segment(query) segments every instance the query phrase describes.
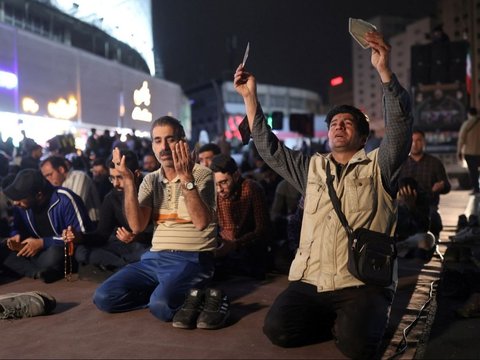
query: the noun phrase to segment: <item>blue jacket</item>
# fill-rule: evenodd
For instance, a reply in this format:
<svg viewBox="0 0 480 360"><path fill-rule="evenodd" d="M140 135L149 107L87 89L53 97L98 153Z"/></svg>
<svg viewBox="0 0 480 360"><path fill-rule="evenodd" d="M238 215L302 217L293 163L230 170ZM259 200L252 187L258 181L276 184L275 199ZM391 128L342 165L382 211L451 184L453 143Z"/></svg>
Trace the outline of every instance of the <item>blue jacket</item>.
<svg viewBox="0 0 480 360"><path fill-rule="evenodd" d="M18 207L14 207L14 222L11 236L20 234L21 240L31 237L44 239L44 249L53 246L63 246L62 231L66 229L70 225L79 232L83 233L94 230L94 226L89 217L84 204L80 197L68 189L61 187L55 187L49 201L48 212L48 216L51 226L55 232L55 236L41 237L38 232L38 226L35 222L31 209L25 209Z"/></svg>

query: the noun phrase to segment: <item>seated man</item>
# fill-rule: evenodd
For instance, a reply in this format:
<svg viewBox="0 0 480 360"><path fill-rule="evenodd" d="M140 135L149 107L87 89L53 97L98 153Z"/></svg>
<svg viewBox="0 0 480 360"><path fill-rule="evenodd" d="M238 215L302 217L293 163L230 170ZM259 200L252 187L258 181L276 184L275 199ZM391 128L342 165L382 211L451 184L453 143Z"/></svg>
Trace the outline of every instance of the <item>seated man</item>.
<svg viewBox="0 0 480 360"><path fill-rule="evenodd" d="M42 157L43 151L43 147L40 145L35 143L31 146L30 146L26 149L25 150L27 151L27 155L23 156L21 161L20 164L21 169L28 169L26 168L38 170L40 162L40 158Z"/></svg>
<svg viewBox="0 0 480 360"><path fill-rule="evenodd" d="M66 159L61 156L55 155L47 158L40 163L40 169L44 177L54 186L61 186L69 189L78 195L83 201L88 211L88 215L93 222L98 222L99 218L100 199L98 195L96 187L93 181L84 171L78 170L72 170L68 164Z"/></svg>
<svg viewBox="0 0 480 360"><path fill-rule="evenodd" d="M301 214L297 214L300 211L299 202L301 195L295 187L285 180L281 180L276 188L273 203L270 212L270 217L272 224L273 241L272 242L272 256L275 269L282 273L287 273L295 251L298 246L299 231L301 222ZM298 229L297 234L294 236L296 245L291 249L289 242L289 233L295 233L295 229ZM293 225L296 214L300 219L297 226Z"/></svg>
<svg viewBox="0 0 480 360"><path fill-rule="evenodd" d="M154 121L151 128L152 148L162 166L159 170L146 175L141 184L137 196L134 174L127 168L125 155L121 157L119 149L114 149L112 159L119 176L123 176L125 214L132 232L138 234L145 230L149 223L154 224L154 231L151 250L143 254L139 262L126 265L103 283L95 292L93 301L100 310L113 313L148 308L155 317L164 321L171 321L175 313L181 306L189 289L196 287L202 288L213 275L214 268L213 253L216 243L216 209L214 180L211 170L195 163L190 154L183 127L178 120L169 116L164 116Z"/></svg>
<svg viewBox="0 0 480 360"><path fill-rule="evenodd" d="M109 171L104 158L97 158L93 160L92 166L90 170L92 175L92 178L97 190L99 197L100 203L102 203L105 197L113 188L112 184L109 179Z"/></svg>
<svg viewBox="0 0 480 360"><path fill-rule="evenodd" d="M142 169L143 175L145 175L151 172L158 170L158 169L160 165L158 161L153 153L147 153L143 156L142 165Z"/></svg>
<svg viewBox="0 0 480 360"><path fill-rule="evenodd" d="M435 242L435 237L429 230L429 204L426 194L419 190L417 182L412 178L404 178L399 181L399 190L397 195L398 215L398 219L396 231L397 239L397 249L399 257L410 258L414 257L429 261L433 253Z"/></svg>
<svg viewBox="0 0 480 360"><path fill-rule="evenodd" d="M220 148L217 144L213 143L207 143L199 148L198 153L198 162L202 165L208 167L209 167L211 163L214 156L219 154L221 153L221 149Z"/></svg>
<svg viewBox="0 0 480 360"><path fill-rule="evenodd" d="M46 282L53 282L63 277L65 260L63 233L69 227L79 235L85 232L93 230L93 226L89 218L85 207L81 199L68 189L53 186L44 179L40 171L32 169L26 169L19 172L11 184L4 184L4 194L14 203L14 223L11 236L0 248L0 262L2 266L19 275L35 278L40 278Z"/></svg>
<svg viewBox="0 0 480 360"><path fill-rule="evenodd" d="M267 248L270 228L269 216L264 192L260 184L251 179L244 179L241 175L234 159L220 154L214 157L210 166L214 173L217 189L217 198L220 246L216 253L218 258L216 272L221 277L230 274L251 276L258 279L264 279L266 270Z"/></svg>
<svg viewBox="0 0 480 360"><path fill-rule="evenodd" d="M440 233L443 228L442 221L438 209L441 194L446 194L450 191L451 186L447 176L445 167L439 159L425 152L426 142L424 131L418 130L414 130L412 136L412 143L409 156L402 166L400 175L400 179L407 177L415 179L418 184L419 190L423 192L427 195L429 204L430 230L438 241Z"/></svg>
<svg viewBox="0 0 480 360"><path fill-rule="evenodd" d="M91 271L101 275L101 278L110 275L115 271L129 263L139 261L142 254L151 247L151 241L152 231L142 232L138 234L134 234L128 225L128 222L123 211L124 207L124 197L123 193L124 185L124 180L115 167L114 163L110 161L109 170L110 175L109 178L114 187L105 197L100 212L100 220L96 229L93 233L85 234L82 243L78 245L74 255L80 266L79 273L85 275L81 270L89 267L81 266L89 264L95 266ZM125 165L134 174L135 182L135 188L138 188L143 179L136 154L128 150L124 150L121 155L125 157Z"/></svg>

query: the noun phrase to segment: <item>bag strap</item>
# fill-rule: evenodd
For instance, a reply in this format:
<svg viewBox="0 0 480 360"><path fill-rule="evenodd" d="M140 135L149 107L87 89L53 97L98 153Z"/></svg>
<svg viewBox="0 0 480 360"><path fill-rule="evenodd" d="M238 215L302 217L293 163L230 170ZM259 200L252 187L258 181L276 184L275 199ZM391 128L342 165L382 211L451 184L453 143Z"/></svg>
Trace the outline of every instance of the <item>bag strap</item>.
<svg viewBox="0 0 480 360"><path fill-rule="evenodd" d="M326 175L327 179L326 180L328 189L328 193L338 217L349 237L352 235L353 231L349 225L345 215L341 209L341 204L333 186L334 177L331 173L330 168L330 163L328 160L326 167Z"/></svg>

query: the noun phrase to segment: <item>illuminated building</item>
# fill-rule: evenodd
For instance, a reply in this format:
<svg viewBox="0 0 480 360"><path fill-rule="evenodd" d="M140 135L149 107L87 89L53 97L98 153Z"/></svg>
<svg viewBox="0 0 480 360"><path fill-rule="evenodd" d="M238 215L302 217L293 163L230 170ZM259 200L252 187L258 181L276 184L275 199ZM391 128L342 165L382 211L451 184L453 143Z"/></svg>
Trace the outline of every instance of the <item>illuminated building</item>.
<svg viewBox="0 0 480 360"><path fill-rule="evenodd" d="M179 85L150 75L155 72L152 54L137 44L123 42L114 20L125 20L125 10L134 8L135 3L141 11L139 16L131 10L131 19L122 21L124 25L140 32L133 37L142 38L146 27L134 25L144 17L150 17L150 1L107 1L95 2L39 1L28 0L22 1L0 0L0 41L2 48L0 55L0 106L1 132L4 139L11 136L16 144L20 139L20 130L25 129L27 134L41 144L56 135L71 132L78 137L85 137L90 128L117 130L124 133L136 130L142 135L148 135L151 120L167 114L177 117L184 125L188 135L190 130L190 114L189 105ZM144 39L151 51L151 20L146 23L150 34ZM109 5L108 11L102 9ZM94 11L100 12L93 17Z"/></svg>
<svg viewBox="0 0 480 360"><path fill-rule="evenodd" d="M235 143L240 141L238 126L245 115L245 106L242 98L235 90L231 81L218 81L211 82L185 91L191 102L192 120L192 141L201 141L200 132L207 132L209 141L215 141L217 137L223 134L225 138ZM326 136L326 126L324 122L325 116L321 115L322 109L322 103L320 95L312 91L290 87L262 84L258 84L257 88L258 98L267 117L271 121L271 116L274 112L280 115L280 125L272 127L279 138L286 141L287 145L295 147L306 137L292 129L296 124L291 123L299 120L311 121L315 137L319 139Z"/></svg>

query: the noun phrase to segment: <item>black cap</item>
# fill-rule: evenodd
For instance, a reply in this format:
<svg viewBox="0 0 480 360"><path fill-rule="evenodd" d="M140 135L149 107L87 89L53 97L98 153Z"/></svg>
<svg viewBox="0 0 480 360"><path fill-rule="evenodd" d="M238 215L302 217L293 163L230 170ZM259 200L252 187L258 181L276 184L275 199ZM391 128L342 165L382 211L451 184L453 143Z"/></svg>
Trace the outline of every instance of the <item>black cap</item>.
<svg viewBox="0 0 480 360"><path fill-rule="evenodd" d="M28 198L28 197L32 196L45 189L47 185L47 183L42 174L39 170L31 169L24 169L19 172L16 176L14 180L8 186L4 187L3 193L11 200L16 201Z"/></svg>

